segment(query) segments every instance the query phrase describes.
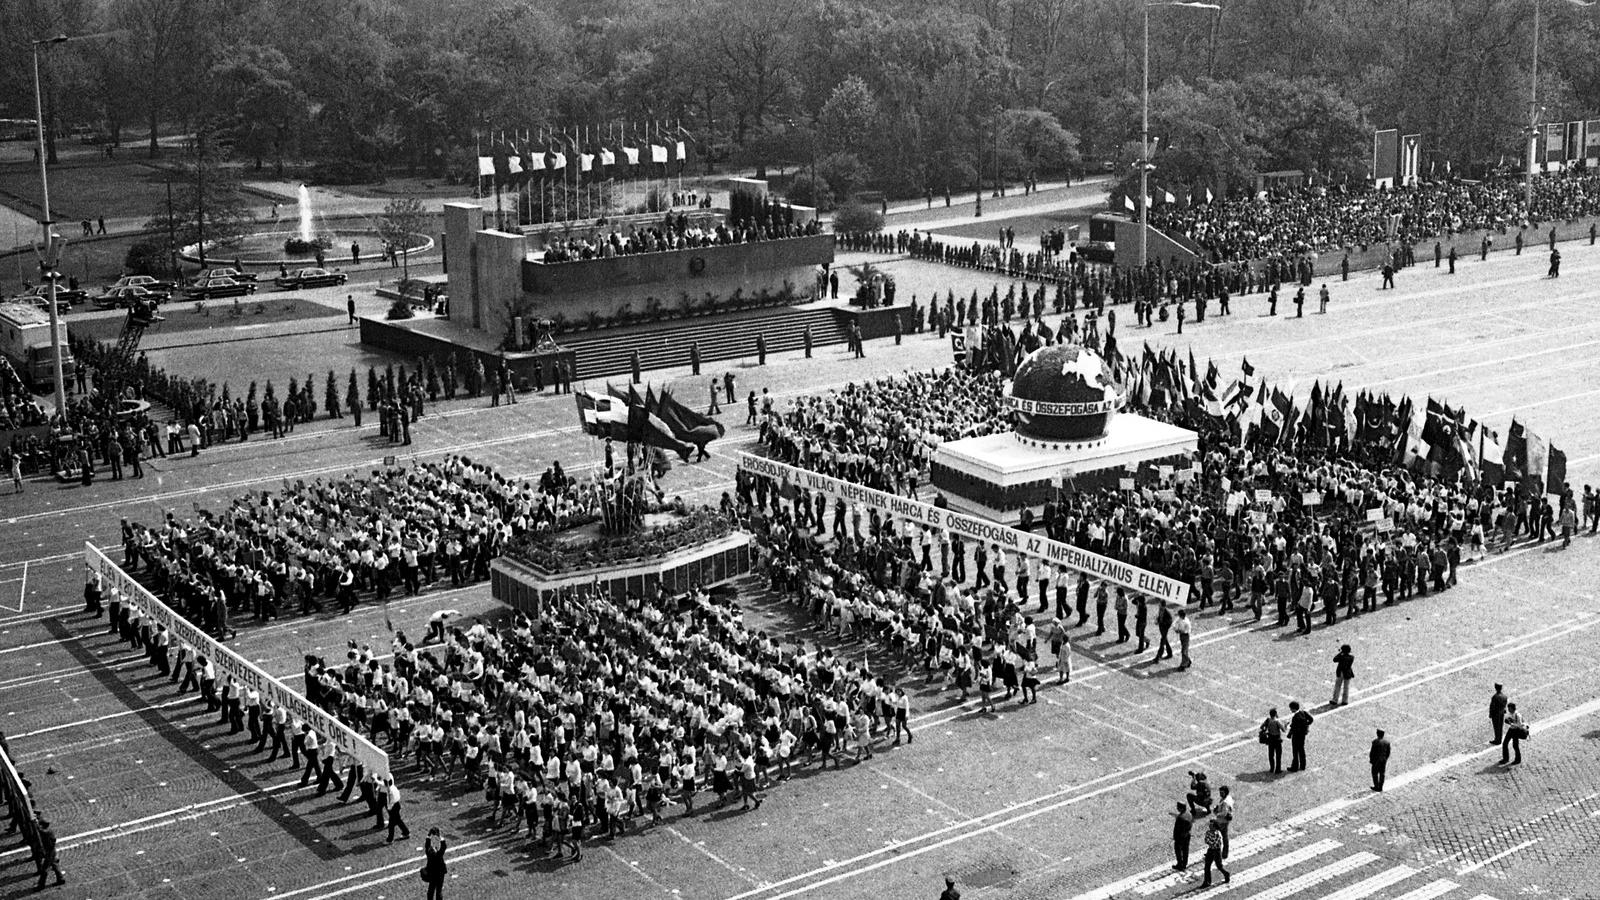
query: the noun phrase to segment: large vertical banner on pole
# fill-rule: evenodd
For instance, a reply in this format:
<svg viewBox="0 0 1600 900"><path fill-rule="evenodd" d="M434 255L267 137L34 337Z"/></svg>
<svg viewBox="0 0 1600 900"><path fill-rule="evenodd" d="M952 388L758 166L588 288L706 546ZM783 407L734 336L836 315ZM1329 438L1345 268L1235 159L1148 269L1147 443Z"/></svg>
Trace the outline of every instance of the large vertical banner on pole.
<svg viewBox="0 0 1600 900"><path fill-rule="evenodd" d="M1600 119L1595 120L1587 120L1585 124L1585 144L1582 156L1585 160L1592 164L1600 163Z"/></svg>
<svg viewBox="0 0 1600 900"><path fill-rule="evenodd" d="M1405 135L1401 140L1400 149L1398 178L1400 185L1413 186L1417 183L1420 174L1421 140L1421 134Z"/></svg>
<svg viewBox="0 0 1600 900"><path fill-rule="evenodd" d="M1399 163L1399 137L1397 129L1375 130L1371 170L1374 186L1381 188L1392 188L1397 182Z"/></svg>
<svg viewBox="0 0 1600 900"><path fill-rule="evenodd" d="M354 758L369 771L382 775L389 772L388 755L328 712L315 705L191 623L157 598L91 543L86 542L84 555L87 568L100 574L106 587L117 590L125 603L137 608L142 618L166 627L175 642L187 642L214 664L220 676L231 676L244 687L256 689L267 702L284 708L290 715L310 725L324 741L324 745Z"/></svg>
<svg viewBox="0 0 1600 900"><path fill-rule="evenodd" d="M1581 120L1567 123L1567 130L1565 148L1565 161L1571 163L1583 158L1585 145L1584 136L1585 123Z"/></svg>
<svg viewBox="0 0 1600 900"><path fill-rule="evenodd" d="M1543 160L1545 164L1543 171L1549 171L1549 163L1559 164L1566 158L1564 149L1566 128L1564 123L1550 123L1545 126L1545 142Z"/></svg>

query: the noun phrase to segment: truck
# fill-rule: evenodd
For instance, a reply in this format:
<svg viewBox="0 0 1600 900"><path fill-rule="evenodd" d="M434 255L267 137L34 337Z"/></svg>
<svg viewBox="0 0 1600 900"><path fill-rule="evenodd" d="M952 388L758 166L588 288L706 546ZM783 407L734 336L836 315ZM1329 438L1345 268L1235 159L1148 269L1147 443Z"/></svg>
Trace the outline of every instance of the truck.
<svg viewBox="0 0 1600 900"><path fill-rule="evenodd" d="M11 364L20 378L32 389L41 390L54 387L54 375L51 349L49 316L46 311L24 303L9 302L0 304L0 352ZM60 322L58 339L62 360L63 378L70 380L75 374L75 361L70 352L66 322Z"/></svg>

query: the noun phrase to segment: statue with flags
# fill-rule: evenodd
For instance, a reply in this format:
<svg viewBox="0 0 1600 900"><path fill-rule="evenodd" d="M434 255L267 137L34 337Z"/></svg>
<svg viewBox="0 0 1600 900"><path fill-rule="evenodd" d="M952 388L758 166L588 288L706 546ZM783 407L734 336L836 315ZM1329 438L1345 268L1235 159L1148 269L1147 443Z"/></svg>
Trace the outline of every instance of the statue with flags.
<svg viewBox="0 0 1600 900"><path fill-rule="evenodd" d="M630 384L625 392L609 385L604 395L585 390L574 394L582 430L592 436L621 441L633 446L671 451L687 463L694 452L696 461L708 458L707 445L726 434L721 423L682 404L667 387L648 386L644 395L640 395L636 386Z"/></svg>

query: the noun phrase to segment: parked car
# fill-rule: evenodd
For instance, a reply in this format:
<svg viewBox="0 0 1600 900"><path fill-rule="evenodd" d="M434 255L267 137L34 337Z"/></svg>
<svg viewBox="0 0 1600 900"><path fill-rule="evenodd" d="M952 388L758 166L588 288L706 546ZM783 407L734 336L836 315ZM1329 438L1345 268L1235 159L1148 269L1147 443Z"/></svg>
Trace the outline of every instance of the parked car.
<svg viewBox="0 0 1600 900"><path fill-rule="evenodd" d="M243 282L230 278L210 278L200 281L192 282L184 288L184 293L187 298L196 300L245 295L253 293L256 289L256 284Z"/></svg>
<svg viewBox="0 0 1600 900"><path fill-rule="evenodd" d="M153 308L169 299L170 294L153 291L139 286L112 287L93 299L94 304L101 309L124 308L131 308L140 303L144 303Z"/></svg>
<svg viewBox="0 0 1600 900"><path fill-rule="evenodd" d="M236 281L252 283L257 282L258 278L256 274L245 272L232 267L222 267L203 270L192 280L197 282L214 278L231 278Z"/></svg>
<svg viewBox="0 0 1600 900"><path fill-rule="evenodd" d="M57 313L68 313L74 304L81 304L87 300L87 293L80 289L74 289L64 286L58 286L56 290ZM33 305L41 309L48 309L49 285L38 285L11 299Z"/></svg>
<svg viewBox="0 0 1600 900"><path fill-rule="evenodd" d="M303 289L342 285L347 281L347 273L330 271L322 268L303 268L289 272L275 279L275 282L280 289Z"/></svg>
<svg viewBox="0 0 1600 900"><path fill-rule="evenodd" d="M114 289L128 287L138 287L162 295L169 295L176 289L177 283L147 275L131 275L122 277L107 288L107 292Z"/></svg>

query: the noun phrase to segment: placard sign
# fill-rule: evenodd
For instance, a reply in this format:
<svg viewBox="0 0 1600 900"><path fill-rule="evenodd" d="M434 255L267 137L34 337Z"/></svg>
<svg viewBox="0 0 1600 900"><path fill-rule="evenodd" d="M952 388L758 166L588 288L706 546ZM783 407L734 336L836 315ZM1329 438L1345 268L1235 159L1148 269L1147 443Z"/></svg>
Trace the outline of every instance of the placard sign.
<svg viewBox="0 0 1600 900"><path fill-rule="evenodd" d="M893 495L782 463L740 452L738 465L741 471L769 478L781 485L787 485L881 511L897 518L926 527L950 531L967 539L996 544L1001 548L1085 573L1135 591L1181 605L1187 602L1189 586L1183 582L1141 569L1121 561L985 519L934 506L909 498Z"/></svg>
<svg viewBox="0 0 1600 900"><path fill-rule="evenodd" d="M1254 493L1254 500L1258 503L1270 503L1273 499L1273 493L1268 489L1256 489Z"/></svg>
<svg viewBox="0 0 1600 900"><path fill-rule="evenodd" d="M1119 490L1126 491L1132 491L1135 487L1135 480L1131 478L1119 478Z"/></svg>
<svg viewBox="0 0 1600 900"><path fill-rule="evenodd" d="M1310 491L1302 493L1302 506L1318 506L1322 504L1323 500L1323 495L1321 491Z"/></svg>
<svg viewBox="0 0 1600 900"><path fill-rule="evenodd" d="M1264 526L1267 522L1267 512L1259 510L1253 510L1249 512L1249 516L1252 523L1259 526Z"/></svg>
<svg viewBox="0 0 1600 900"><path fill-rule="evenodd" d="M1366 520L1370 522L1377 522L1385 518L1384 510L1379 507L1366 510Z"/></svg>
<svg viewBox="0 0 1600 900"><path fill-rule="evenodd" d="M257 690L265 701L284 708L291 715L310 725L322 739L325 747L331 747L356 759L369 771L381 776L389 772L388 755L333 716L198 628L158 599L91 543L85 541L85 563L90 570L100 573L106 590L117 589L124 603L137 608L142 618L166 627L175 645L185 641L212 662L221 678L230 676L243 686Z"/></svg>

